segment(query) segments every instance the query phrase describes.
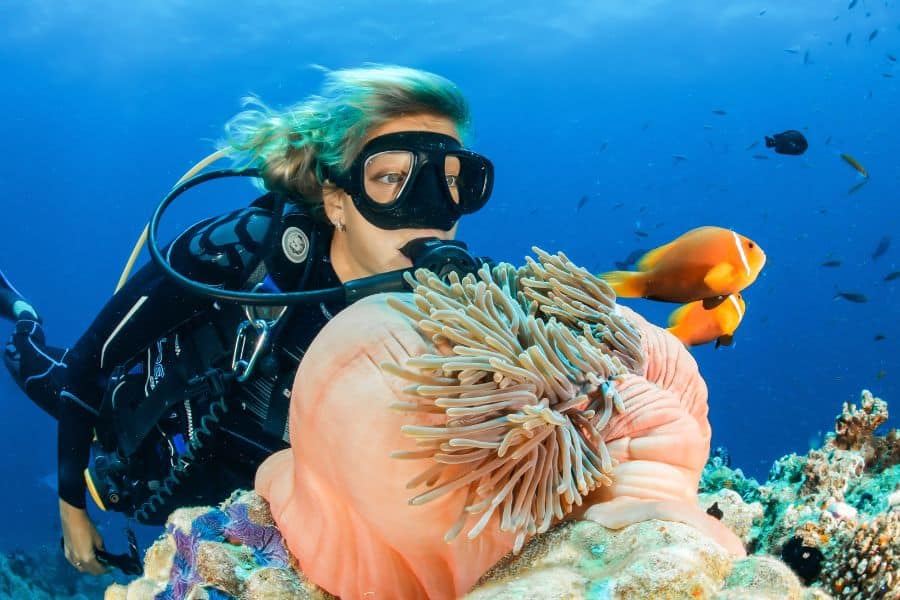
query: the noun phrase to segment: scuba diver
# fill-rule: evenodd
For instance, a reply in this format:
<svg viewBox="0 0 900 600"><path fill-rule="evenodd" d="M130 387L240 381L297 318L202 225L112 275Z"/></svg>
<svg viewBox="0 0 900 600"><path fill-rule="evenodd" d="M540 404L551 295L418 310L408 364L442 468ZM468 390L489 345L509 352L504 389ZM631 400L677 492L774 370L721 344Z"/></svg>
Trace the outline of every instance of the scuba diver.
<svg viewBox="0 0 900 600"><path fill-rule="evenodd" d="M58 489L64 553L77 570L97 575L116 563L86 511L86 490L101 509L121 512L146 524L162 524L175 507L218 503L235 489L251 487L257 466L270 454L288 446L288 405L296 368L314 337L345 305L374 292L408 290L402 275L422 266L438 272L472 272L489 261L469 254L464 244L454 241L459 218L482 208L491 194L494 170L489 160L463 147L471 118L466 100L454 83L434 74L400 67L378 65L328 72L322 92L283 111L272 110L256 100L227 124L224 148L196 169L227 153L245 162L242 168L184 177L158 207L145 232L152 261L127 278L141 245L140 241L118 288L83 335L68 349L47 345L40 313L0 273L0 315L16 323L3 358L20 389L58 422ZM211 178L249 176L260 179L267 192L247 207L194 224L161 250L155 240L160 214L178 195Z"/></svg>

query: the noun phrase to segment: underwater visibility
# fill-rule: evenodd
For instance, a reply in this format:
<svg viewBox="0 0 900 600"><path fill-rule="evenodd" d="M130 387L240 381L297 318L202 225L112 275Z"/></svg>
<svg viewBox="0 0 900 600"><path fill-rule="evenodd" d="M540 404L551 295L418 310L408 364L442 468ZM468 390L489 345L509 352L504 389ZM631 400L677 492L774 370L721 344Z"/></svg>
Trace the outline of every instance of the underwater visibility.
<svg viewBox="0 0 900 600"><path fill-rule="evenodd" d="M641 0L449 3L431 0L372 3L208 2L59 3L44 0L3 4L0 44L5 70L4 218L0 220L0 324L5 528L0 536L0 597L48 599L331 599L900 599L900 431L888 408L900 402L900 253L898 249L900 5L894 0L762 2Z"/></svg>

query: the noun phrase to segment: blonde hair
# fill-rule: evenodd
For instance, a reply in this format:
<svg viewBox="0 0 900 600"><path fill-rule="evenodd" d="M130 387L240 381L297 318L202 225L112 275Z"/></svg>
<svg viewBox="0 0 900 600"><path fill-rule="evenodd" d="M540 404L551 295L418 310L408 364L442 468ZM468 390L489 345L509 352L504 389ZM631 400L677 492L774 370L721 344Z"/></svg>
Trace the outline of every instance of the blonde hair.
<svg viewBox="0 0 900 600"><path fill-rule="evenodd" d="M226 138L219 145L220 149L228 149L242 167L256 167L261 170L264 188L283 193L308 205L315 216L322 218L323 167L345 172L361 149L368 131L396 117L412 114L433 114L445 117L454 122L464 141L469 133L471 116L467 101L454 83L433 73L405 67L373 64L362 68L328 71L321 92L283 110L272 109L255 96L244 98L242 106L249 107L232 118L225 126Z"/></svg>

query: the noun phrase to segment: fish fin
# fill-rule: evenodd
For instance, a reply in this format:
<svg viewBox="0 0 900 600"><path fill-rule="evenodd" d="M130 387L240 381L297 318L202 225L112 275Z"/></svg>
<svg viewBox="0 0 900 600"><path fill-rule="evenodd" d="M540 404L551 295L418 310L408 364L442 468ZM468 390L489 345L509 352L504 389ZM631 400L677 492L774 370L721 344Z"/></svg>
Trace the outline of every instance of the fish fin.
<svg viewBox="0 0 900 600"><path fill-rule="evenodd" d="M702 302L703 308L706 310L711 310L715 308L724 302L728 297L724 295L719 295L721 296L717 296L703 299Z"/></svg>
<svg viewBox="0 0 900 600"><path fill-rule="evenodd" d="M638 260L636 264L639 271L647 271L653 268L659 261L662 256L670 247L671 243L669 243L649 251Z"/></svg>
<svg viewBox="0 0 900 600"><path fill-rule="evenodd" d="M685 304L674 310L669 316L667 323L669 328L673 328L677 326L684 318L686 314L690 308L690 304Z"/></svg>
<svg viewBox="0 0 900 600"><path fill-rule="evenodd" d="M731 283L735 269L729 262L721 262L714 267L704 276L704 282L711 290L716 291L726 289Z"/></svg>
<svg viewBox="0 0 900 600"><path fill-rule="evenodd" d="M618 297L636 298L643 297L646 293L646 278L643 273L630 271L610 271L597 276L610 285Z"/></svg>
<svg viewBox="0 0 900 600"><path fill-rule="evenodd" d="M733 335L724 335L719 337L716 341L715 348L717 349L721 346L725 346L730 347L733 343Z"/></svg>

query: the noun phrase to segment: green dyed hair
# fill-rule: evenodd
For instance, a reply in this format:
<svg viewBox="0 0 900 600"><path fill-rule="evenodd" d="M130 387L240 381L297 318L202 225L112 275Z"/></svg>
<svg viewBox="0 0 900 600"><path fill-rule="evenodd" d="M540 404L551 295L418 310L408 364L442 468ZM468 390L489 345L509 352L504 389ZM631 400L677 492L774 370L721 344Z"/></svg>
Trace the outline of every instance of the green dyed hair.
<svg viewBox="0 0 900 600"><path fill-rule="evenodd" d="M264 188L299 197L312 208L317 218L322 216L323 167L346 171L362 148L367 132L394 118L414 114L433 114L447 118L457 126L464 143L470 132L471 118L468 102L454 83L433 73L399 66L372 64L362 68L328 71L321 92L283 110L272 110L254 95L243 99L245 109L226 124L226 139L220 143L220 149L228 149L242 167L258 167L262 171Z"/></svg>

